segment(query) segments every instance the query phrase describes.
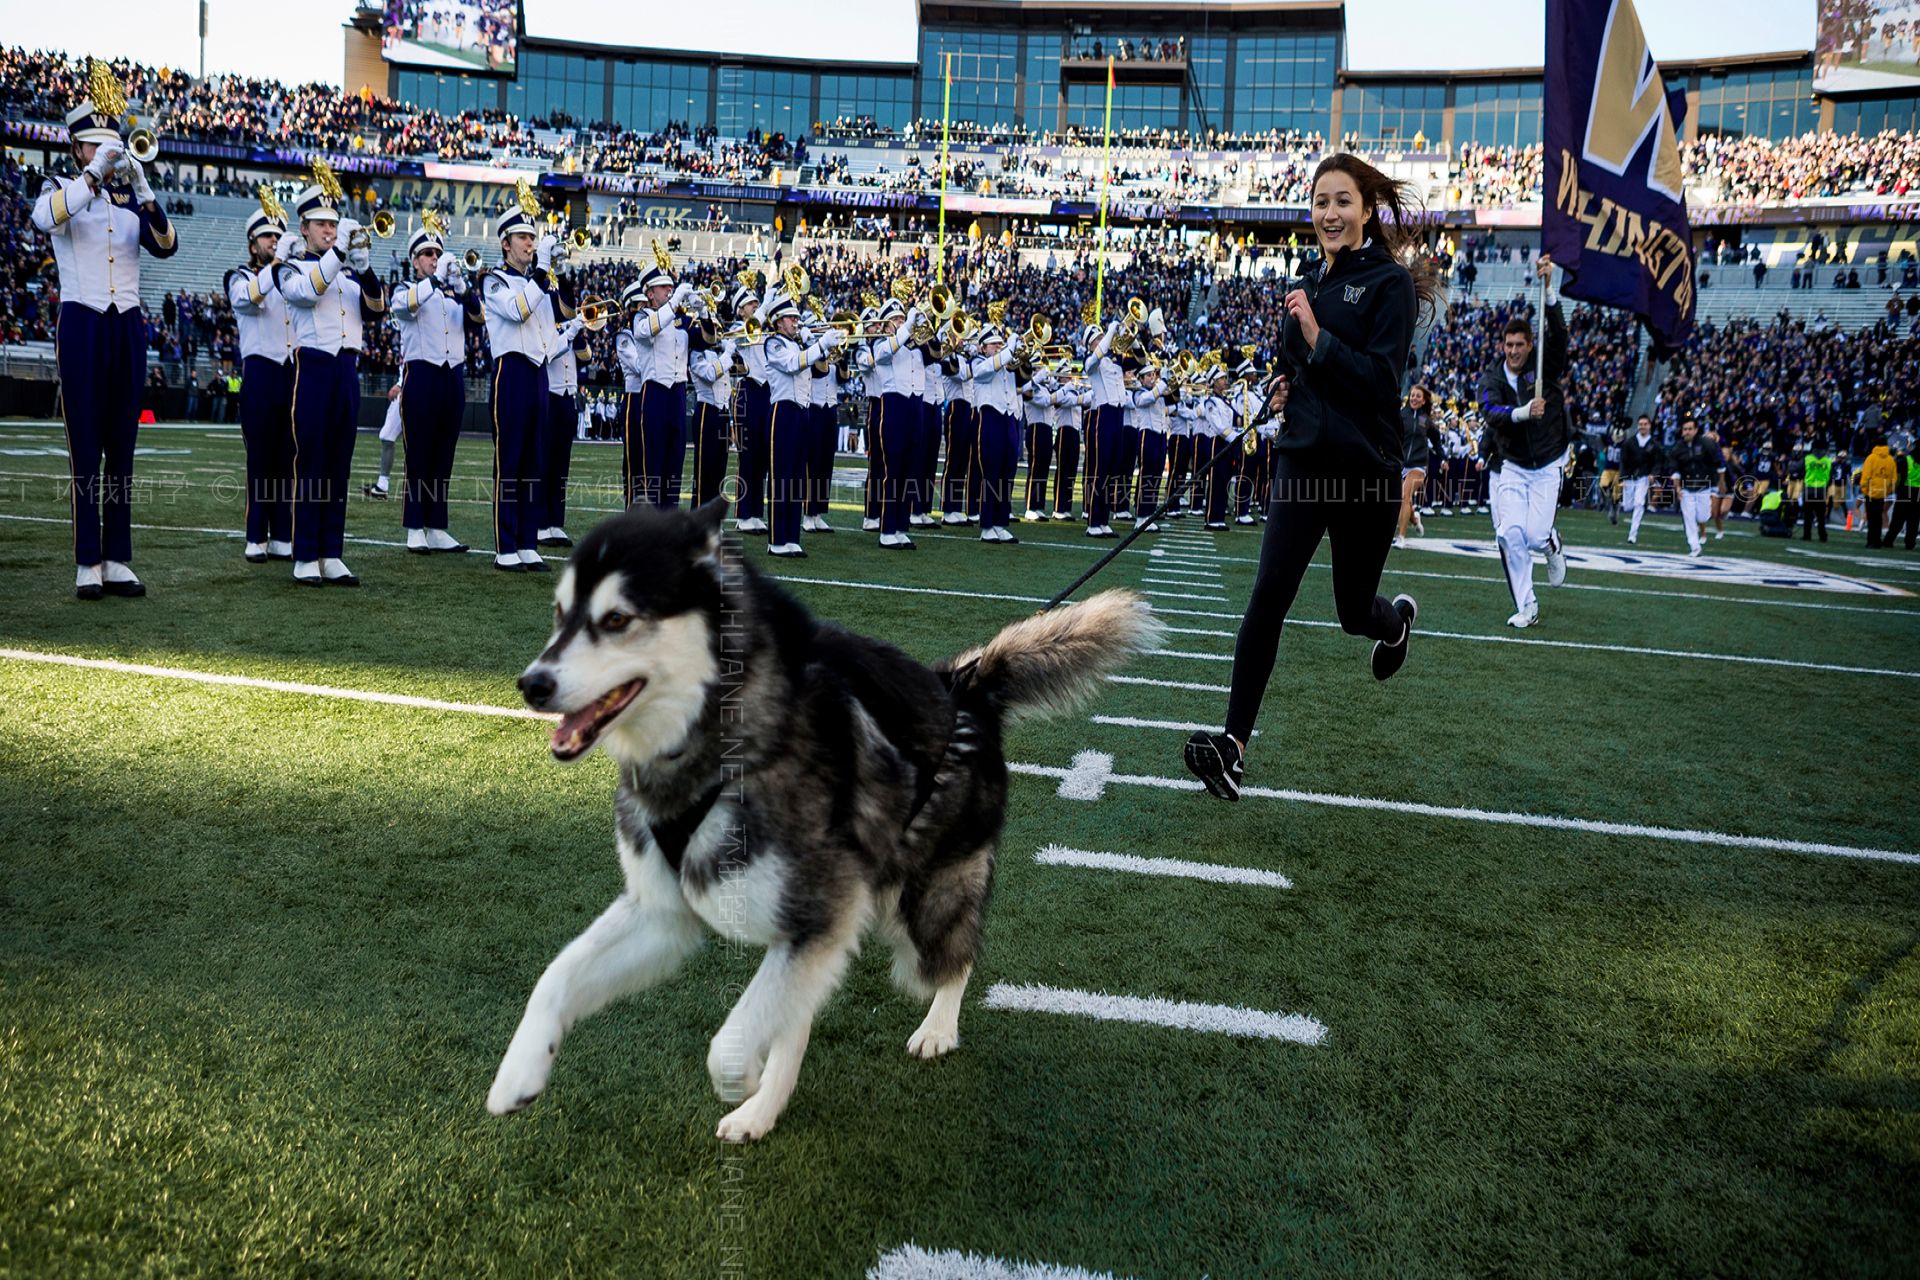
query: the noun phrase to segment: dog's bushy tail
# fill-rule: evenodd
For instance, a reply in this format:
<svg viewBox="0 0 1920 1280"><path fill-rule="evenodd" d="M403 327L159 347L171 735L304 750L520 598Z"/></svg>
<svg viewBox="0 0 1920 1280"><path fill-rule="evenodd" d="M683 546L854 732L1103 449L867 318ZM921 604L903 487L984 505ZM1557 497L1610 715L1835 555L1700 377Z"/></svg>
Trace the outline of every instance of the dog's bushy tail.
<svg viewBox="0 0 1920 1280"><path fill-rule="evenodd" d="M1136 655L1159 645L1165 630L1141 595L1129 590L1108 590L1083 601L1038 614L1009 625L983 647L962 653L941 666L951 673L956 695L969 694L991 700L1007 716L1067 714L1091 699L1107 676Z"/></svg>

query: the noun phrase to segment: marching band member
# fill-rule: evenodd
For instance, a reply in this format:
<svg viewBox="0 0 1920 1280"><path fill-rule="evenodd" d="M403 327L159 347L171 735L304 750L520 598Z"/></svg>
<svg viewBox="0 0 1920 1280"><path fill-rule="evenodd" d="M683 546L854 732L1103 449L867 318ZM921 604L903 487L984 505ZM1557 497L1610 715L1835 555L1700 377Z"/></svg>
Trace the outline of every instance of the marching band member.
<svg viewBox="0 0 1920 1280"><path fill-rule="evenodd" d="M546 507L542 484L546 469L548 381L545 365L563 341L556 317L556 293L549 275L557 239L543 230L522 206L515 204L495 222L505 265L487 270L481 288L483 312L494 366L492 385L492 422L495 450L494 567L502 572L549 572L537 549Z"/></svg>
<svg viewBox="0 0 1920 1280"><path fill-rule="evenodd" d="M1122 364L1111 350L1120 322L1115 319L1104 330L1090 323L1083 334L1085 369L1090 395L1090 410L1087 433L1088 481L1087 507L1088 537L1109 538L1116 536L1110 524L1116 510L1124 504L1117 469L1124 455L1123 405L1126 397Z"/></svg>
<svg viewBox="0 0 1920 1280"><path fill-rule="evenodd" d="M921 519L917 502L924 500L919 481L926 408L932 402L925 398L935 373L910 341L912 329L920 320L919 308L909 309L891 296L880 307L876 322L883 328L891 324L894 331L871 342L870 354L880 398L873 452L880 466L879 544L889 549L914 549L914 543L906 530Z"/></svg>
<svg viewBox="0 0 1920 1280"><path fill-rule="evenodd" d="M974 471L980 476L980 540L984 542L1015 543L1019 540L1010 532L1012 492L1020 451L1020 424L1015 375L1008 369L1019 352L1019 338L1006 333L990 320L982 329L978 339L979 355L967 362L967 376L971 386L977 418Z"/></svg>
<svg viewBox="0 0 1920 1280"><path fill-rule="evenodd" d="M873 348L879 339L864 337L850 347L865 392L866 412L865 450L868 465L862 525L863 532L880 532L885 467L879 444L882 416L883 377L874 358ZM878 307L868 306L859 312L859 327L862 335L872 334L878 324Z"/></svg>
<svg viewBox="0 0 1920 1280"><path fill-rule="evenodd" d="M942 523L948 525L967 524L978 517L977 458L976 452L979 436L977 391L972 382L972 361L968 353L970 344L949 340L950 352L938 364L947 381L948 398L945 467L942 477Z"/></svg>
<svg viewBox="0 0 1920 1280"><path fill-rule="evenodd" d="M1076 484L1082 460L1083 420L1090 404L1091 386L1084 379L1076 381L1057 381L1053 397L1054 421L1054 454L1056 465L1052 519L1072 520Z"/></svg>
<svg viewBox="0 0 1920 1280"><path fill-rule="evenodd" d="M145 586L132 571L131 521L133 456L146 371L147 331L139 297L139 253L168 258L178 249L176 235L154 197L142 167L126 150L117 128L125 96L103 62L94 64L93 92L66 115L71 154L79 173L69 179L49 176L30 214L35 227L51 237L60 286L56 349L70 472L77 598L94 601L106 593L130 598L145 595Z"/></svg>
<svg viewBox="0 0 1920 1280"><path fill-rule="evenodd" d="M806 345L799 340L800 314L793 301L777 289L769 293L765 310L773 331L765 341L771 411L769 426L769 452L771 471L769 554L782 557L805 557L799 539L806 484L806 420L811 404L811 367L842 343L842 334L833 329Z"/></svg>
<svg viewBox="0 0 1920 1280"><path fill-rule="evenodd" d="M1023 522L1038 523L1048 519L1048 484L1053 454L1054 414L1054 394L1051 375L1043 365L1036 362L1027 366L1027 374L1018 391L1022 404L1028 466Z"/></svg>
<svg viewBox="0 0 1920 1280"><path fill-rule="evenodd" d="M1267 487L1267 474L1271 453L1268 437L1257 430L1251 438L1253 446L1250 451L1243 447L1234 464L1237 470L1235 523L1252 526L1256 521L1254 510L1264 510ZM1260 397L1255 387L1259 379L1259 370L1251 356L1244 355L1234 371L1238 386L1229 396L1229 404L1233 411L1237 430L1255 421L1260 411Z"/></svg>
<svg viewBox="0 0 1920 1280"><path fill-rule="evenodd" d="M1167 396L1168 414L1168 475L1169 493L1174 496L1174 507L1167 513L1170 518L1185 517L1194 511L1192 496L1186 486L1192 474L1195 451L1195 418L1193 414L1180 412L1182 405L1193 406L1191 392L1186 386L1175 389L1170 388Z"/></svg>
<svg viewBox="0 0 1920 1280"><path fill-rule="evenodd" d="M1140 461L1136 511L1142 520L1156 510L1161 500L1162 484L1166 468L1169 389L1158 366L1150 364L1141 369L1138 375L1138 386L1132 397L1135 425L1138 436L1136 451ZM1148 532L1157 532L1160 527L1158 523L1149 521Z"/></svg>
<svg viewBox="0 0 1920 1280"><path fill-rule="evenodd" d="M645 270L622 297L640 302L638 313L617 340L620 362L627 375L628 404L627 436L623 451L628 504L641 499L659 507L676 507L679 503L685 448L684 425L689 333L683 311L694 292L691 283L676 284L671 274L657 262Z"/></svg>
<svg viewBox="0 0 1920 1280"><path fill-rule="evenodd" d="M1219 455L1234 448L1231 438L1235 431L1235 415L1228 398L1228 372L1223 364L1214 368L1209 392L1200 399L1198 410L1206 434L1199 440L1196 455L1196 468L1205 468ZM1239 459L1229 453L1207 473L1205 492L1204 527L1210 530L1225 530L1231 501L1237 479Z"/></svg>
<svg viewBox="0 0 1920 1280"><path fill-rule="evenodd" d="M295 202L301 236L275 273L279 289L289 306L296 337L293 403L293 489L291 516L295 583L308 586L359 584L343 561L346 504L359 409L358 356L364 345L364 322L377 321L387 308L385 285L372 273L369 247L352 245L360 224L338 216L339 184L323 172L322 181L304 190Z"/></svg>
<svg viewBox="0 0 1920 1280"><path fill-rule="evenodd" d="M543 455L541 498L544 508L536 544L570 548L574 543L564 528L572 446L578 427L579 362L591 354L584 330L584 321L576 314L565 319L546 365L548 399L547 412L547 440Z"/></svg>
<svg viewBox="0 0 1920 1280"><path fill-rule="evenodd" d="M455 451L466 404L464 365L466 320L483 321L478 293L469 287L459 262L445 254L442 236L425 226L409 239L408 256L416 278L391 298L391 314L398 334L402 366L400 409L406 474L402 513L408 551L421 555L436 551L463 553L468 549L448 533L448 502Z"/></svg>
<svg viewBox="0 0 1920 1280"><path fill-rule="evenodd" d="M279 246L287 228L275 202L273 213L264 208L249 220L247 231L249 263L226 273L226 294L234 312L242 361L240 414L247 473L244 558L251 563L292 559L290 496L294 332L287 305L274 280Z"/></svg>
<svg viewBox="0 0 1920 1280"><path fill-rule="evenodd" d="M696 412L692 431L695 447L693 507L702 506L719 495L725 478L727 465L727 417L732 401L734 383L732 371L738 350L735 338L725 337L716 345L706 344L690 361L696 396Z"/></svg>
<svg viewBox="0 0 1920 1280"><path fill-rule="evenodd" d="M839 359L830 357L815 362L809 386L805 455L806 491L802 521L802 530L826 533L836 532L827 520L835 455L836 420L841 384ZM802 340L813 346L818 335L803 322ZM840 332L823 326L823 331Z"/></svg>
<svg viewBox="0 0 1920 1280"><path fill-rule="evenodd" d="M739 493L736 502L736 530L742 532L766 532L766 486L769 472L768 435L770 416L769 385L764 346L760 342L746 343L746 326L761 309L761 300L755 289L744 283L732 295L733 314L739 330L738 347L745 370L741 383L736 427L739 439Z"/></svg>
<svg viewBox="0 0 1920 1280"><path fill-rule="evenodd" d="M933 347L931 343L907 348L895 357L901 367L895 370L896 375L905 377L906 394L920 399L919 426L913 440L912 461L908 472L909 527L932 527L938 523L932 515L935 490L935 475L939 462L945 415L952 393L952 383L934 358ZM911 325L923 322L924 312L915 307Z"/></svg>

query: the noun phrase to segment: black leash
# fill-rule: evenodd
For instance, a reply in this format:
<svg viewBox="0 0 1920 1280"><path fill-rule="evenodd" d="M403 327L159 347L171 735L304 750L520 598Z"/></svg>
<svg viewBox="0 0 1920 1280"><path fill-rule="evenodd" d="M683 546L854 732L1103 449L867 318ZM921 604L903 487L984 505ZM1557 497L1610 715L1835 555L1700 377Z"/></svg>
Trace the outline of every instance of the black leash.
<svg viewBox="0 0 1920 1280"><path fill-rule="evenodd" d="M1050 611L1064 603L1080 588L1105 568L1179 501L1189 490L1196 489L1203 478L1216 467L1239 452L1244 452L1246 439L1275 415L1271 409L1272 385L1269 381L1265 406L1254 420L1231 437L1226 448L1217 450L1208 463L1172 489L1165 500L1154 511L1138 520L1131 531L1092 566L1069 585L1045 603L1038 612Z"/></svg>

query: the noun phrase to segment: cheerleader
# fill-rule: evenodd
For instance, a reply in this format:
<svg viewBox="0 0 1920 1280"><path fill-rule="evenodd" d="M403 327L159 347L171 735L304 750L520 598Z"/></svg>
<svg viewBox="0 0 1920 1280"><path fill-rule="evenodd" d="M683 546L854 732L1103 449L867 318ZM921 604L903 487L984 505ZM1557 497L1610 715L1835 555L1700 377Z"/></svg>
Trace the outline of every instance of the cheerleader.
<svg viewBox="0 0 1920 1280"><path fill-rule="evenodd" d="M128 153L118 131L125 96L103 63L95 63L92 93L65 116L76 174L71 178L49 177L33 207L32 224L51 237L59 281L56 351L70 471L77 598L142 597L147 589L130 568L133 458L146 370L147 331L139 296L140 252L170 258L178 248L175 232L156 201L141 164Z"/></svg>
<svg viewBox="0 0 1920 1280"><path fill-rule="evenodd" d="M1232 801L1239 797L1245 750L1275 663L1282 624L1320 542L1331 541L1332 592L1343 630L1373 639L1371 669L1377 681L1392 676L1406 660L1417 609L1410 595L1384 600L1377 591L1394 532L1403 448L1399 396L1418 311L1439 296L1431 268L1408 244L1408 189L1349 153L1322 159L1314 172L1311 209L1323 263L1284 298L1285 317L1276 362L1285 378L1272 381L1268 406L1287 415L1277 438L1272 498L1256 578L1236 645L1225 730L1195 733L1186 743L1185 762L1212 795Z"/></svg>

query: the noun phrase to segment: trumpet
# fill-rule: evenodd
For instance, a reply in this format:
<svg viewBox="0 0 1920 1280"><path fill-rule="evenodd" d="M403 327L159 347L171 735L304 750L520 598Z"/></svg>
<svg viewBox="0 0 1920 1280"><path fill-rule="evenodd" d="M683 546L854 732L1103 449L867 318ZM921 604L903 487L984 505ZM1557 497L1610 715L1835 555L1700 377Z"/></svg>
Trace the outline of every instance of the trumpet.
<svg viewBox="0 0 1920 1280"><path fill-rule="evenodd" d="M582 327L589 331L599 331L605 327L613 316L617 305L614 299L607 298L594 298L582 302L576 314L582 319Z"/></svg>
<svg viewBox="0 0 1920 1280"><path fill-rule="evenodd" d="M470 247L463 256L462 263L466 270L470 272L478 272L482 270L484 260L479 250Z"/></svg>
<svg viewBox="0 0 1920 1280"><path fill-rule="evenodd" d="M392 237L396 228L395 216L389 211L384 209L374 213L370 235L368 228L364 226L359 227L349 236L348 249L369 248L374 235L383 239Z"/></svg>
<svg viewBox="0 0 1920 1280"><path fill-rule="evenodd" d="M135 129L129 136L127 144L128 154L143 165L151 162L158 156L160 149L157 136L152 129L144 126Z"/></svg>

